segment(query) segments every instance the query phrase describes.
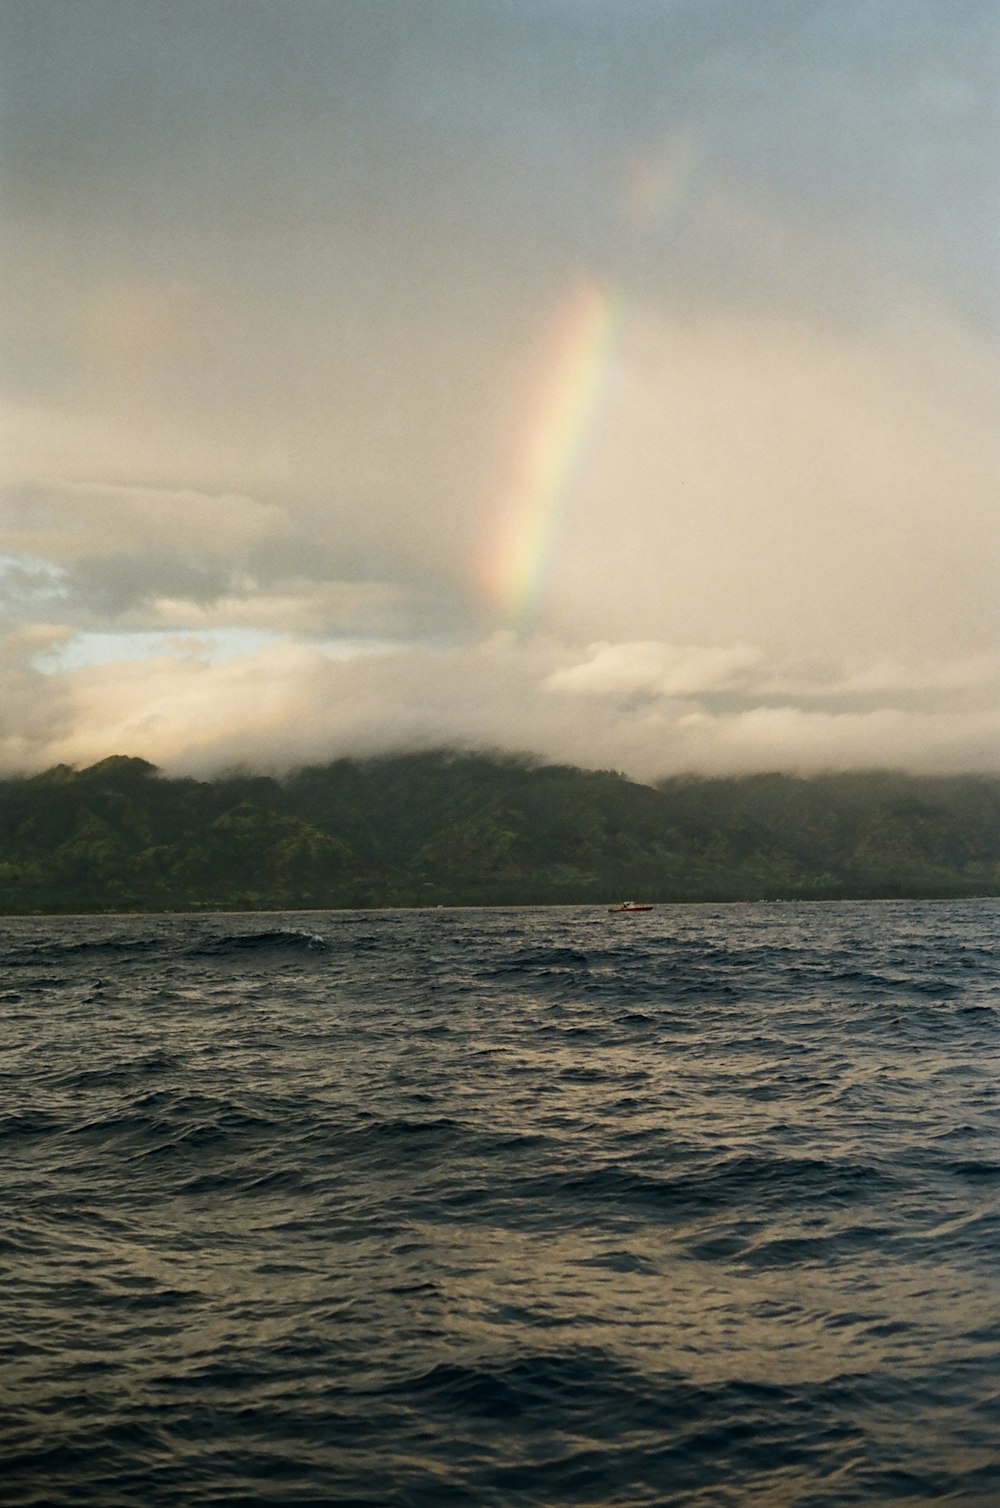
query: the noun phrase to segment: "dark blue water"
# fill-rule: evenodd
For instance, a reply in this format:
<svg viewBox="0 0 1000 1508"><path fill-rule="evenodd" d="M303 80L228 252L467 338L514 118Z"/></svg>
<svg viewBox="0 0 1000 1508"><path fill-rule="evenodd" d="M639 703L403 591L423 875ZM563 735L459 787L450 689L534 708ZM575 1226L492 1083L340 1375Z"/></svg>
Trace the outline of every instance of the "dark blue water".
<svg viewBox="0 0 1000 1508"><path fill-rule="evenodd" d="M665 907L635 918L575 909L0 921L0 1452L5 1503L132 1505L694 1505L997 1504L1000 1500L1000 960L1000 902Z"/></svg>

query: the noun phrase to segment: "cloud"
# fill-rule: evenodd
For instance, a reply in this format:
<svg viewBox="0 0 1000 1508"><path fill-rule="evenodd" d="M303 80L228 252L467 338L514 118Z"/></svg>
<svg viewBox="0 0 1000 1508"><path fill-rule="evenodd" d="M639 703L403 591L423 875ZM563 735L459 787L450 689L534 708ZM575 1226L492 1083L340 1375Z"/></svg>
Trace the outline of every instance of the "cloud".
<svg viewBox="0 0 1000 1508"><path fill-rule="evenodd" d="M36 623L8 633L0 639L0 664L6 668L20 668L33 665L38 657L46 657L67 643L73 636L72 630L63 625Z"/></svg>
<svg viewBox="0 0 1000 1508"><path fill-rule="evenodd" d="M681 724L681 739L689 768L717 774L749 773L766 769L783 769L802 773L857 768L903 768L917 772L980 772L996 770L1000 727L1000 714L995 707L964 714L924 713L895 709L832 713L787 706L758 708L727 717L692 712Z"/></svg>
<svg viewBox="0 0 1000 1508"><path fill-rule="evenodd" d="M463 647L343 645L331 650L283 641L219 661L194 640L141 662L109 664L44 675L30 667L31 656L58 647L60 629L8 640L12 712L0 741L0 768L11 771L62 763L87 764L114 752L152 758L170 772L209 773L236 762L274 770L335 757L448 745L535 752L551 759L622 771L643 780L693 768L721 773L759 769L815 770L893 764L913 769L994 770L1000 761L1000 659L972 664L858 668L848 680L827 679L825 705L818 693L824 683L747 647L687 651L668 645L595 645L582 662L571 646L540 638L526 643L504 633ZM957 690L953 704L934 695L945 680Z"/></svg>
<svg viewBox="0 0 1000 1508"><path fill-rule="evenodd" d="M860 710L878 706L919 711L975 711L996 704L1000 696L1000 652L947 660L933 656L917 663L881 657L870 661L811 663L774 669L759 680L755 689L762 698L812 707L820 703L831 709Z"/></svg>
<svg viewBox="0 0 1000 1508"><path fill-rule="evenodd" d="M246 7L238 34L216 6L140 4L124 29L109 9L37 1L5 10L5 269L0 348L3 448L1 627L39 627L40 638L7 641L4 768L133 751L177 769L449 742L491 743L652 776L669 769L864 762L990 764L1000 638L995 234L996 152L989 60L998 17L990 0L914 1L904 25L868 6L707 5L462 7L430 0L352 7ZM580 276L605 290L610 319L567 378L594 423L562 428L563 449L545 447L541 407L506 425L541 332ZM542 454L536 530L519 557L539 584L530 626L511 637L511 607L473 571L497 530L498 481L523 453Z"/></svg>
<svg viewBox="0 0 1000 1508"><path fill-rule="evenodd" d="M71 731L73 717L70 688L67 684L44 673L36 663L62 648L73 635L63 625L38 623L0 636L0 771L14 773L36 769L49 763L48 753Z"/></svg>
<svg viewBox="0 0 1000 1508"><path fill-rule="evenodd" d="M543 616L544 626L568 638L715 643L748 640L790 649L796 642L825 653L966 654L995 646L1000 619L995 588L1000 552L994 500L999 458L993 404L1000 396L997 358L950 323L914 306L907 326L854 335L712 308L664 317L640 309L624 338L588 472L557 527Z"/></svg>
<svg viewBox="0 0 1000 1508"><path fill-rule="evenodd" d="M637 696L681 697L740 684L761 658L761 650L747 645L711 648L675 645L647 641L619 644L600 643L588 647L588 658L579 664L555 672L543 683L547 689L557 692L628 699Z"/></svg>
<svg viewBox="0 0 1000 1508"><path fill-rule="evenodd" d="M232 628L254 629L321 639L337 634L363 639L370 634L389 641L427 623L428 608L411 589L397 583L373 581L317 581L287 578L263 587L252 579L239 583L244 589L216 595L209 600L160 596L150 606L161 625L180 631L207 632Z"/></svg>
<svg viewBox="0 0 1000 1508"><path fill-rule="evenodd" d="M186 488L174 489L85 481L57 484L37 480L10 490L5 508L6 525L0 531L0 548L46 558L60 563L84 557L126 556L149 552L210 559L243 557L248 544L275 537L288 527L287 514L279 507L236 492L211 493Z"/></svg>

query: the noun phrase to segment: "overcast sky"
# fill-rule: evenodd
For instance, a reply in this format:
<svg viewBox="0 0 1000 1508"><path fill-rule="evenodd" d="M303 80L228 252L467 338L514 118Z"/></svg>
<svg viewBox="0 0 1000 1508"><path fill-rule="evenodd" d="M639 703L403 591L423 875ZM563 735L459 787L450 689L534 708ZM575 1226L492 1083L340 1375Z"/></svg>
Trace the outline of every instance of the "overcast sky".
<svg viewBox="0 0 1000 1508"><path fill-rule="evenodd" d="M454 744L516 749L647 778L679 770L817 769L880 765L949 770L1000 767L1000 528L998 447L1000 314L1000 7L992 0L169 0L0 0L3 501L0 519L0 771L32 770L125 752L200 775L237 762L276 768L353 753Z"/></svg>

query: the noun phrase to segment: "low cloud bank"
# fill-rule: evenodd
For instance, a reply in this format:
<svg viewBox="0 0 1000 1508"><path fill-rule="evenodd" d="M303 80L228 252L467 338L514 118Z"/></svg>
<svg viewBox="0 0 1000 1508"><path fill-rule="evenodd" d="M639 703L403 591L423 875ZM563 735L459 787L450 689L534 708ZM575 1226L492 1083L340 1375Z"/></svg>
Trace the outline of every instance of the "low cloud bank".
<svg viewBox="0 0 1000 1508"><path fill-rule="evenodd" d="M143 756L170 772L206 775L237 762L274 771L334 757L447 746L517 750L589 768L615 768L643 781L688 769L717 774L765 770L810 771L887 766L917 771L982 771L1000 769L1000 656L979 656L961 661L777 662L754 645L689 646L653 641L572 645L541 637L524 642L505 632L464 647L322 648L283 640L220 662L195 637L153 658L65 671L39 669L63 645L64 630L42 626L10 635L0 645L0 768L5 773L36 771L59 762L83 766L113 753Z"/></svg>

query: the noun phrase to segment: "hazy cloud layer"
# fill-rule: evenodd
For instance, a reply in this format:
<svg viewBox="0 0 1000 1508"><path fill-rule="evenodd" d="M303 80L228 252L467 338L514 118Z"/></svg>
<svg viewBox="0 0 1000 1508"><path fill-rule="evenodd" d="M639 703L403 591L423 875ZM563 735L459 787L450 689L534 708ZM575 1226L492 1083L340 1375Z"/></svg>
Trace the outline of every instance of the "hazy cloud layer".
<svg viewBox="0 0 1000 1508"><path fill-rule="evenodd" d="M32 654L58 652L58 630L45 630L34 640L8 641L3 661L5 719L0 747L4 766L93 762L109 750L141 755L153 748L166 770L201 774L238 762L279 769L334 756L443 745L541 750L557 759L624 771L640 779L696 768L717 772L780 768L808 771L888 764L920 769L979 770L993 765L999 732L1000 656L965 662L884 664L838 680L833 667L776 665L746 644L724 649L649 643L590 646L579 661L566 647L540 638L527 647L506 633L467 648L413 647L326 650L288 641L264 646L255 653L214 663L197 642L165 644L150 658L42 676L29 665Z"/></svg>
<svg viewBox="0 0 1000 1508"><path fill-rule="evenodd" d="M0 335L2 769L133 752L180 770L456 742L519 748L650 777L673 768L997 767L1000 331L997 271L1000 14L988 0L877 5L696 0L669 5L373 0L370 4L8 0L0 15L0 183L5 219Z"/></svg>

